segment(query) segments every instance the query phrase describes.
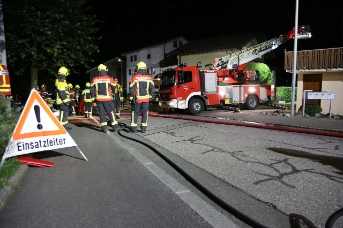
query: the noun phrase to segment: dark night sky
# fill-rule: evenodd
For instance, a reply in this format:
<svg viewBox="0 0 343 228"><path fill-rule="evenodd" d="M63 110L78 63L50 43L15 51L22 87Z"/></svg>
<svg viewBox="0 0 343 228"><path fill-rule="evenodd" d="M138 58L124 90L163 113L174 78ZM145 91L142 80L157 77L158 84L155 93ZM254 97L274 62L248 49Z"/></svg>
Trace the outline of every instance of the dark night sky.
<svg viewBox="0 0 343 228"><path fill-rule="evenodd" d="M188 0L180 1L145 1L136 3L132 1L122 1L114 6L106 7L107 3L113 5L114 1L98 0L89 0L92 7L92 13L96 14L98 19L106 22L99 26L99 33L103 38L99 43L100 53L95 56L95 62L104 62L117 56L121 53L160 43L180 35L189 40L246 32L263 31L268 40L291 30L295 23L295 0L279 1L272 0L252 1L243 0L211 1L200 3ZM343 2L330 0L317 2L310 0L299 0L299 14L298 24L311 25L313 38L298 41L298 50L329 48L343 46L342 32L343 28L343 18L342 14ZM293 50L294 41L289 41L276 49L276 64L283 64L283 53L285 49L289 51Z"/></svg>

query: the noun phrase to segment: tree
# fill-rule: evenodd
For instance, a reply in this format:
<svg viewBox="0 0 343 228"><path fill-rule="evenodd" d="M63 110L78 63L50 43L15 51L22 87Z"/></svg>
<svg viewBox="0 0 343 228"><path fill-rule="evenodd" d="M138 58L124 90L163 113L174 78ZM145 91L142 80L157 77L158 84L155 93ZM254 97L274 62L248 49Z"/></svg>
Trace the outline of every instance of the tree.
<svg viewBox="0 0 343 228"><path fill-rule="evenodd" d="M258 72L259 76L259 83L262 84L272 84L273 80L272 78L272 74L269 68L266 64L262 63L250 62L243 69L250 70Z"/></svg>
<svg viewBox="0 0 343 228"><path fill-rule="evenodd" d="M102 37L94 37L98 29L94 26L98 22L94 16L89 15L90 8L86 4L86 0L10 0L3 3L6 43L8 64L18 75L22 75L31 68L31 88L37 88L38 82L38 72L44 71L48 73L48 77L53 78L60 66L65 66L73 73L77 73L75 68L81 65L88 67L88 63L93 62L89 57L94 53L99 51L98 46L94 43Z"/></svg>

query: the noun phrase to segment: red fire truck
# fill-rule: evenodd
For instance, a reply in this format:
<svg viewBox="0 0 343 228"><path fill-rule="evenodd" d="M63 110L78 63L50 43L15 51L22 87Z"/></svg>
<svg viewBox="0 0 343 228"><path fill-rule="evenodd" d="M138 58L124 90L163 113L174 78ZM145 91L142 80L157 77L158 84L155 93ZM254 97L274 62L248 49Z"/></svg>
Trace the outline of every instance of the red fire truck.
<svg viewBox="0 0 343 228"><path fill-rule="evenodd" d="M247 63L276 48L288 40L294 38L295 32L294 27L291 31L272 39L245 49L217 59L211 64L205 65L211 69L199 70L199 66L188 66L182 63L179 67L163 72L159 77L160 81L159 96L159 106L164 109L173 109L177 112L181 112L187 109L194 115L200 114L209 107L218 106L227 106L244 104L247 109L256 109L259 103L266 102L269 100L274 100L276 96L276 89L274 85L269 85L253 84L252 82L258 79L255 72L243 69ZM299 39L310 38L311 36L309 26L299 26L297 29L297 35Z"/></svg>

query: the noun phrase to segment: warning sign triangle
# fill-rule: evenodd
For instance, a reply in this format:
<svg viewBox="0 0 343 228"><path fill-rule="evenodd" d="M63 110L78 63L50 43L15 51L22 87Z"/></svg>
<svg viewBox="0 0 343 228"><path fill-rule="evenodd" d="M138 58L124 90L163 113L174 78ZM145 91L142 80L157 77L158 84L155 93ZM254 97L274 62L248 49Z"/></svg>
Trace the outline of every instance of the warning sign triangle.
<svg viewBox="0 0 343 228"><path fill-rule="evenodd" d="M64 128L36 90L32 89L31 93L23 110L10 140L2 157L2 160L0 166L4 163L5 159L11 157L36 152L75 146L86 160L87 159L69 134Z"/></svg>
<svg viewBox="0 0 343 228"><path fill-rule="evenodd" d="M32 90L25 106L23 110L13 134L13 140L18 140L26 138L38 137L43 136L52 136L62 134L66 134L66 130L58 120L46 103L36 90Z"/></svg>

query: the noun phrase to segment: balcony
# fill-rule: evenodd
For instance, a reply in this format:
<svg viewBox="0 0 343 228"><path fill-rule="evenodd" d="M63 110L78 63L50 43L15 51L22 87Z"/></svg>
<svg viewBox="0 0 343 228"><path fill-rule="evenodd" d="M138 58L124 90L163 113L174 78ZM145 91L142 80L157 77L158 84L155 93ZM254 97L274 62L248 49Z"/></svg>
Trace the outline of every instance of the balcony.
<svg viewBox="0 0 343 228"><path fill-rule="evenodd" d="M309 72L316 71L343 71L343 49L341 46L340 48L322 49L311 50L297 51L297 62L296 67L297 71ZM293 51L285 52L284 61L284 69L288 72L293 72Z"/></svg>

